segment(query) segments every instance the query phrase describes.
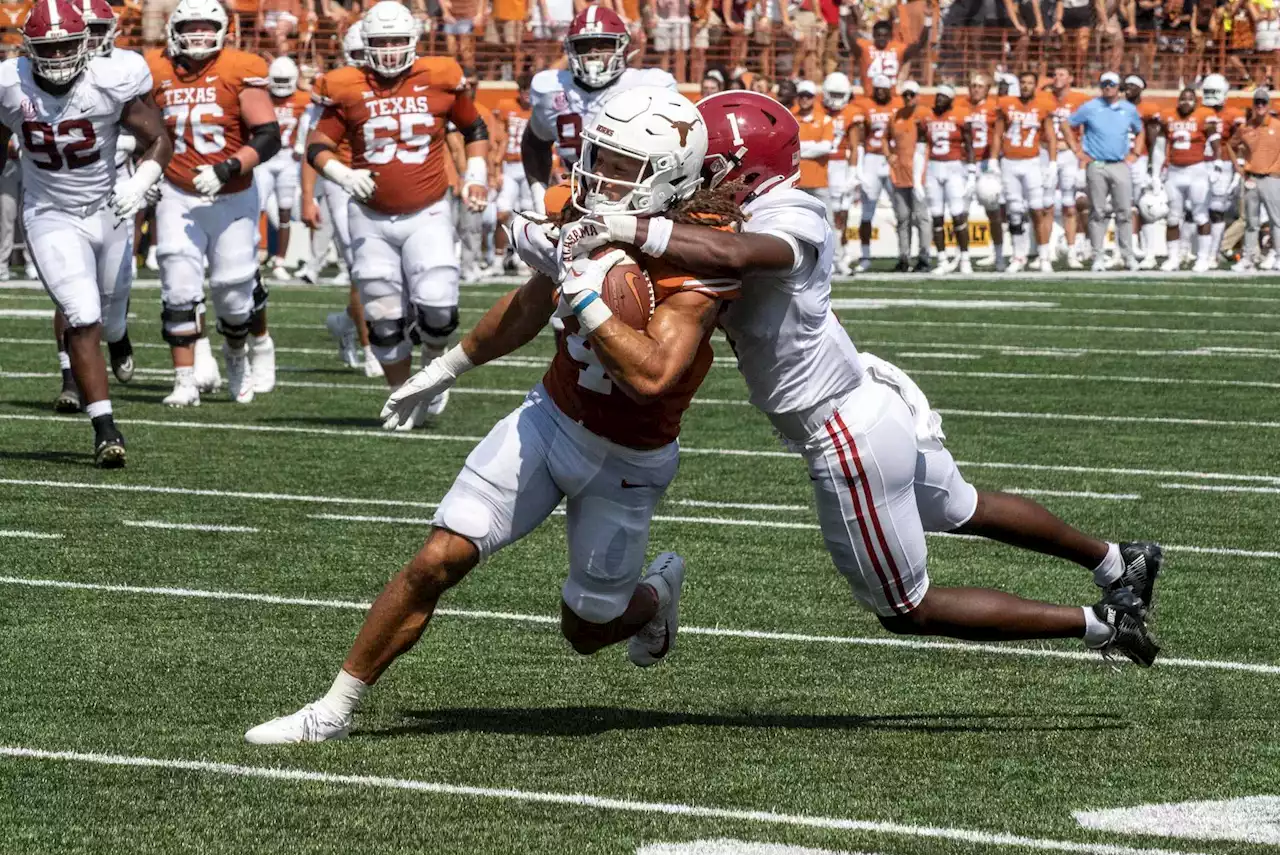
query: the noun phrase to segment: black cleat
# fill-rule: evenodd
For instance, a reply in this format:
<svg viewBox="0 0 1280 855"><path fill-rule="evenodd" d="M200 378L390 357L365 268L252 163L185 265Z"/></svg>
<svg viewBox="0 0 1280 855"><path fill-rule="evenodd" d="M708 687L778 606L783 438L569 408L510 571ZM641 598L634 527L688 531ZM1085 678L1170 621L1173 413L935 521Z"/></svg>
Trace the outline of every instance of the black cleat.
<svg viewBox="0 0 1280 855"><path fill-rule="evenodd" d="M79 390L70 371L64 371L62 388L53 405L56 413L77 413L82 410Z"/></svg>
<svg viewBox="0 0 1280 855"><path fill-rule="evenodd" d="M118 381L123 384L127 384L133 379L135 368L133 357L133 348L127 332L120 341L107 344L110 357L111 370Z"/></svg>
<svg viewBox="0 0 1280 855"><path fill-rule="evenodd" d="M100 418L105 421L101 424L95 424L95 450L94 459L96 467L107 469L124 467L126 463L126 456L124 439L109 415Z"/></svg>
<svg viewBox="0 0 1280 855"><path fill-rule="evenodd" d="M1145 623L1145 611L1137 596L1128 587L1116 590L1108 591L1100 602L1091 608L1098 619L1112 628L1113 632L1111 639L1099 646L1092 648L1102 653L1104 658L1110 659L1118 652L1141 667L1149 667L1153 664L1160 649Z"/></svg>
<svg viewBox="0 0 1280 855"><path fill-rule="evenodd" d="M908 260L902 257L897 263L893 269L893 272L910 272L910 264Z"/></svg>
<svg viewBox="0 0 1280 855"><path fill-rule="evenodd" d="M920 258L912 269L912 272L921 273L928 273L932 271L932 266L927 258Z"/></svg>
<svg viewBox="0 0 1280 855"><path fill-rule="evenodd" d="M1162 549L1158 544L1150 542L1133 542L1119 544L1121 559L1124 568L1120 577L1107 588L1108 593L1120 589L1129 588L1140 601L1144 609L1149 612L1153 608L1155 582L1163 563Z"/></svg>

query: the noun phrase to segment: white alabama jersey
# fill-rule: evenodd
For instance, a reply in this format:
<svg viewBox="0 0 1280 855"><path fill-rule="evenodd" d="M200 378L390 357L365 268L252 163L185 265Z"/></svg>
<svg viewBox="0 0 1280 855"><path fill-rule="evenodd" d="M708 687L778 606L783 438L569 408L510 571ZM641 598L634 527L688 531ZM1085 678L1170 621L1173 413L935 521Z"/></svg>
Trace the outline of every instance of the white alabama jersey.
<svg viewBox="0 0 1280 855"><path fill-rule="evenodd" d="M830 308L835 242L824 203L800 190L782 188L768 192L743 207L749 216L743 232L774 235L791 245L798 261L792 270L754 273L744 276L741 298L728 304L720 322L734 349L739 368L747 384L751 403L768 414L789 413L808 409L858 387L864 370L853 342Z"/></svg>
<svg viewBox="0 0 1280 855"><path fill-rule="evenodd" d="M31 64L24 56L0 62L0 120L14 135L20 148L25 206L74 210L99 203L111 193L116 179L116 151L120 114L125 103L152 90L152 75L143 57L130 51L114 51L110 57L94 57L68 91L57 97L40 88L33 77Z"/></svg>
<svg viewBox="0 0 1280 855"><path fill-rule="evenodd" d="M662 70L627 68L613 83L598 90L586 89L579 85L570 71L549 69L537 73L532 80L531 88L532 112L528 128L537 138L555 143L556 151L566 169L576 163L581 146L581 134L584 117L595 111L601 102L615 93L639 86L657 86L676 90L677 84L671 74Z"/></svg>

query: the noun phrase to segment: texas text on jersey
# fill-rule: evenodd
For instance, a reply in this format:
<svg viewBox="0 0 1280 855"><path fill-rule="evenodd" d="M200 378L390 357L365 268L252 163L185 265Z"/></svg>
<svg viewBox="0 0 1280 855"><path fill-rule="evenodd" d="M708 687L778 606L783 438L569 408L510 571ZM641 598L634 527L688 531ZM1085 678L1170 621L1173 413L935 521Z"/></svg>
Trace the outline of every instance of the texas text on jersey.
<svg viewBox="0 0 1280 855"><path fill-rule="evenodd" d="M0 63L0 121L13 132L23 152L21 163L24 193L28 204L35 203L68 210L93 205L107 199L116 180L115 157L120 115L125 104L151 90L151 72L138 55L119 50L111 57L95 57L87 63L81 80L62 95L53 95L35 83L29 59L23 56Z"/></svg>
<svg viewBox="0 0 1280 855"><path fill-rule="evenodd" d="M444 141L447 123L468 128L480 118L471 99L458 97L465 85L462 69L455 60L441 57L421 57L406 72L390 80L364 67L344 67L325 74L325 92L313 95L325 108L315 130L334 141L348 140L352 149L352 168L371 170L377 177L376 189L366 206L383 214L404 214L419 211L443 198L450 185L444 165L447 153Z"/></svg>
<svg viewBox="0 0 1280 855"><path fill-rule="evenodd" d="M267 64L261 57L226 47L213 60L193 74L163 51L155 50L146 56L154 81L154 98L163 111L174 146L174 155L165 172L166 179L188 193L198 193L193 182L199 166L217 164L235 153L247 142L248 134L241 116L240 93L246 87L264 88L268 85ZM230 177L221 189L223 195L240 192L252 185L252 171Z"/></svg>

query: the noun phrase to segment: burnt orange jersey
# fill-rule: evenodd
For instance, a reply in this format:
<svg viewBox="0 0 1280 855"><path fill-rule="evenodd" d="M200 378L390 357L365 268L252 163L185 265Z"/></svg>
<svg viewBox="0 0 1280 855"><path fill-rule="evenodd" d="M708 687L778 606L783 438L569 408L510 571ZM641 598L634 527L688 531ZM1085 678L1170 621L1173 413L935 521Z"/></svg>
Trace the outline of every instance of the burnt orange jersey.
<svg viewBox="0 0 1280 855"><path fill-rule="evenodd" d="M389 81L366 68L344 67L328 72L324 109L316 129L331 140L348 139L352 147L352 168L372 170L376 178L376 190L366 206L383 214L405 214L419 211L444 197L449 185L445 164L448 155L444 139L447 125L451 120L457 127L470 127L480 116L466 91L461 67L454 59L442 57L421 57L403 74Z"/></svg>
<svg viewBox="0 0 1280 855"><path fill-rule="evenodd" d="M876 47L873 41L861 38L854 40L860 49L859 74L863 91L869 97L872 90L871 81L875 76L883 75L889 79L891 88L896 88L897 80L908 45L900 41L890 41L883 50Z"/></svg>
<svg viewBox="0 0 1280 855"><path fill-rule="evenodd" d="M328 74L317 77L313 82L310 98L312 103L322 109L329 103ZM336 155L342 164L350 167L352 160L352 149L349 141L345 136L337 141Z"/></svg>
<svg viewBox="0 0 1280 855"><path fill-rule="evenodd" d="M1223 140L1229 140L1244 126L1246 119L1245 111L1228 105L1213 111L1218 118L1219 132ZM1220 150L1220 159L1227 159L1225 148Z"/></svg>
<svg viewBox="0 0 1280 855"><path fill-rule="evenodd" d="M146 58L152 73L155 101L161 107L175 152L164 173L166 179L187 192L195 193L194 177L199 166L216 164L234 155L246 143L248 132L241 115L240 94L246 88L266 88L268 81L267 64L261 57L227 47L197 72L191 72L174 62L160 50L151 51ZM253 176L251 172L230 179L220 192L226 194L242 191L252 184Z"/></svg>
<svg viewBox="0 0 1280 855"><path fill-rule="evenodd" d="M499 102L495 108L495 112L499 119L506 124L507 142L504 153L505 162L517 163L521 162L521 141L531 115L531 107L521 107L517 100L508 98Z"/></svg>
<svg viewBox="0 0 1280 855"><path fill-rule="evenodd" d="M806 142L833 142L833 126L831 118L816 108L807 119L796 116L799 126L799 139L802 145ZM827 186L827 172L826 167L829 157L825 155L818 158L801 158L799 166L800 176L797 186L802 189L813 189Z"/></svg>
<svg viewBox="0 0 1280 855"><path fill-rule="evenodd" d="M988 97L976 106L966 99L957 100L957 107L965 112L965 120L969 127L971 143L976 161L986 159L990 156L990 136L995 126L999 107L996 99Z"/></svg>
<svg viewBox="0 0 1280 855"><path fill-rule="evenodd" d="M281 136L281 149L286 150L292 147L295 142L295 134L300 119L310 102L308 93L301 91L297 91L286 97L271 96L272 102Z"/></svg>
<svg viewBox="0 0 1280 855"><path fill-rule="evenodd" d="M1029 102L1023 102L1020 97L1006 96L1000 100L999 107L1005 121L1005 130L1001 150L1003 157L1015 160L1039 157L1042 140L1042 125L1045 119L1051 117L1055 107L1054 101L1048 93L1036 93Z"/></svg>
<svg viewBox="0 0 1280 855"><path fill-rule="evenodd" d="M1052 116L1054 129L1057 139L1060 143L1065 143L1063 128L1072 113L1090 99L1087 95L1068 89L1061 98L1051 92L1049 93L1055 105Z"/></svg>
<svg viewBox="0 0 1280 855"><path fill-rule="evenodd" d="M961 130L967 126L967 115L964 110L954 105L941 115L930 109L921 121L922 129L927 144L930 159L941 161L955 161L963 159L965 155Z"/></svg>
<svg viewBox="0 0 1280 855"><path fill-rule="evenodd" d="M895 112L903 106L902 100L894 98L887 104L880 104L870 99L862 99L855 103L852 115L853 123L862 126L862 140L866 153L887 154L886 144L890 123Z"/></svg>
<svg viewBox="0 0 1280 855"><path fill-rule="evenodd" d="M1219 118L1210 108L1199 106L1186 117L1175 111L1162 116L1162 125L1168 141L1168 163L1172 166L1188 166L1204 162L1212 157L1212 141L1219 139Z"/></svg>
<svg viewBox="0 0 1280 855"><path fill-rule="evenodd" d="M831 118L833 138L833 150L829 159L833 161L847 161L847 135L854 121L854 116L858 109L855 104L850 103L841 110L832 112L824 109L823 112Z"/></svg>
<svg viewBox="0 0 1280 855"><path fill-rule="evenodd" d="M914 157L916 145L920 140L922 113L916 109L909 114L894 113L890 125L888 139L888 155L891 181L895 187L902 188L912 187L914 183Z"/></svg>
<svg viewBox="0 0 1280 855"><path fill-rule="evenodd" d="M1130 150L1144 155L1148 153L1146 142L1145 129L1149 123L1161 121L1161 106L1149 101L1140 101L1135 105L1145 132L1140 134L1129 131Z"/></svg>

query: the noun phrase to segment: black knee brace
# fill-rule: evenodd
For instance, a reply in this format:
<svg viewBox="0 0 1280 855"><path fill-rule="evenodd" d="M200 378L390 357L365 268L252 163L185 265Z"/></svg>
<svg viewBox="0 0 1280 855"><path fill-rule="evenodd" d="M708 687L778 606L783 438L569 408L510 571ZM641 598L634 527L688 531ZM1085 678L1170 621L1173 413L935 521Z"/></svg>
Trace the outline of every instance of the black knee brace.
<svg viewBox="0 0 1280 855"><path fill-rule="evenodd" d="M400 319L376 321L366 321L370 342L373 346L388 348L394 347L404 340L405 336L406 319Z"/></svg>
<svg viewBox="0 0 1280 855"><path fill-rule="evenodd" d="M200 336L200 319L203 314L203 303L199 302L188 308L176 308L162 305L161 319L162 323L162 337L171 346L193 346Z"/></svg>
<svg viewBox="0 0 1280 855"><path fill-rule="evenodd" d="M415 320L409 334L415 344L422 344L424 340L440 342L446 341L459 325L459 313L457 307L450 307L445 315L446 310L440 307L426 307L415 305Z"/></svg>
<svg viewBox="0 0 1280 855"><path fill-rule="evenodd" d="M250 318L240 323L232 324L218 317L216 327L218 332L224 336L233 339L243 339L249 335L251 323Z"/></svg>

